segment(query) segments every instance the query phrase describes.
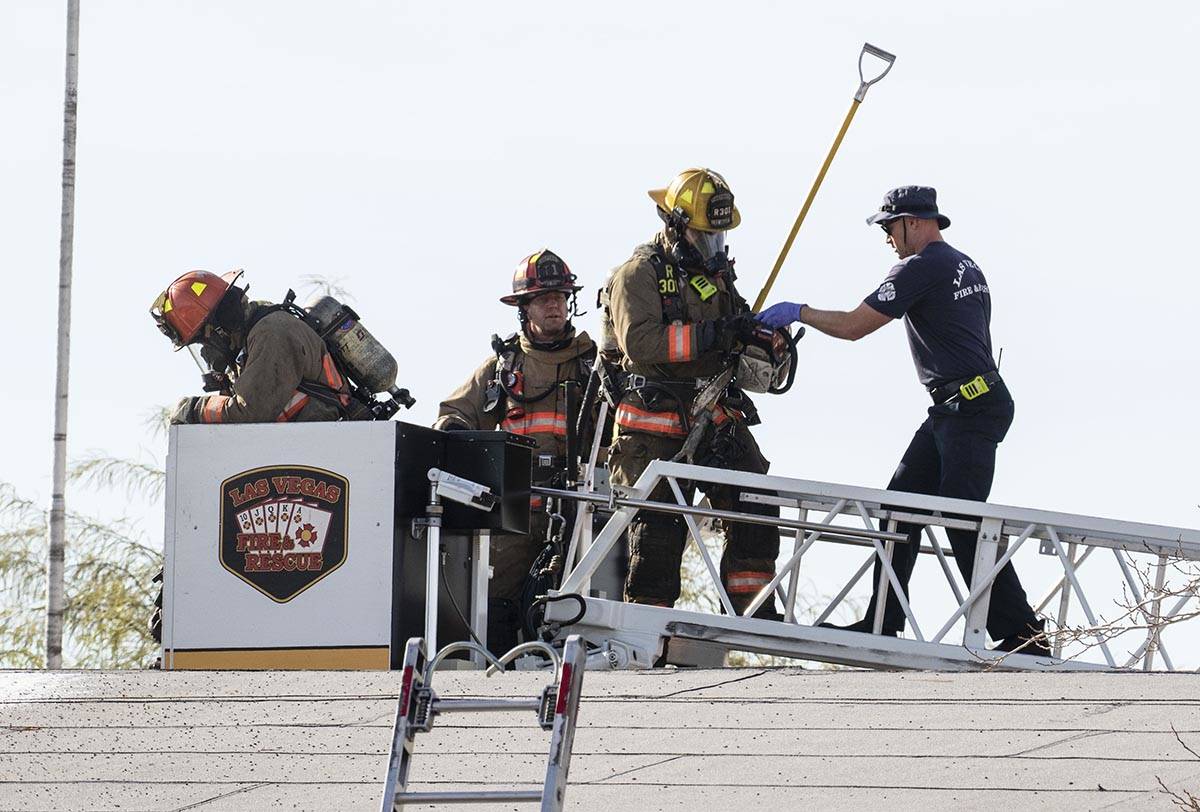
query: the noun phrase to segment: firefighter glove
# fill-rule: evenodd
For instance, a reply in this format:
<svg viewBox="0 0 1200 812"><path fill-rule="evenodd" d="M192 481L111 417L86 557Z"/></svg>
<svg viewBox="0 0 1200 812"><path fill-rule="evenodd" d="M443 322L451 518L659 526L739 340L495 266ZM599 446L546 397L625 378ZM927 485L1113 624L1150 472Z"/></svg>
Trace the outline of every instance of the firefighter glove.
<svg viewBox="0 0 1200 812"><path fill-rule="evenodd" d="M199 410L203 398L193 396L182 398L178 403L172 413L170 419L170 424L187 424L199 422L198 418Z"/></svg>
<svg viewBox="0 0 1200 812"><path fill-rule="evenodd" d="M757 316L757 320L775 329L780 329L800 321L801 310L807 305L801 303L781 302L769 307Z"/></svg>

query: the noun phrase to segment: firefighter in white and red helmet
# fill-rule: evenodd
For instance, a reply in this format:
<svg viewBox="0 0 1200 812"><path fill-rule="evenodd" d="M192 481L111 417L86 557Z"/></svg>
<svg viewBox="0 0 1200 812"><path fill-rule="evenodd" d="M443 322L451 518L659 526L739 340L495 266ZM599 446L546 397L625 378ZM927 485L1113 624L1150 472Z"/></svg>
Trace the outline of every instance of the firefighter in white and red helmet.
<svg viewBox="0 0 1200 812"><path fill-rule="evenodd" d="M537 443L533 456L535 484L551 482L565 467L567 425L578 417L567 412L563 383L571 380L586 384L597 348L586 332L577 332L571 323L579 286L564 260L546 248L520 260L512 279L512 292L499 300L517 308L520 331L503 340L493 336L493 354L456 390L441 403L434 427L443 430L503 430L529 437ZM493 536L491 555L493 574L489 589L488 647L499 655L515 645L524 620L521 602L532 564L546 545L548 515L541 497L532 497L530 531L527 536Z"/></svg>

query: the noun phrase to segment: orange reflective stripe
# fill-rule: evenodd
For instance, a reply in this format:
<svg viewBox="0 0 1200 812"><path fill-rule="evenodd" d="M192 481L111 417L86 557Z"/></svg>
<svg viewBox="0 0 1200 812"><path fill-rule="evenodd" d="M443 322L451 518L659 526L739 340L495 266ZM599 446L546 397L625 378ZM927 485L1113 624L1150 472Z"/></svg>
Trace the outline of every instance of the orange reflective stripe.
<svg viewBox="0 0 1200 812"><path fill-rule="evenodd" d="M276 422L287 422L293 419L307 404L309 400L309 396L299 391L296 391L287 405L281 413L275 418Z"/></svg>
<svg viewBox="0 0 1200 812"><path fill-rule="evenodd" d="M330 353L326 352L323 356L322 361L326 383L332 388L339 391L344 385L343 379L336 366Z"/></svg>
<svg viewBox="0 0 1200 812"><path fill-rule="evenodd" d="M643 410L626 403L621 403L617 410L615 418L617 425L634 430L680 437L686 436L679 415L674 412L653 412Z"/></svg>
<svg viewBox="0 0 1200 812"><path fill-rule="evenodd" d="M745 415L740 411L723 406L714 406L713 411L714 425L719 426L731 420L745 419Z"/></svg>
<svg viewBox="0 0 1200 812"><path fill-rule="evenodd" d="M207 398L201 411L200 418L203 423L219 423L224 422L224 417L225 407L230 398L227 396L215 395Z"/></svg>
<svg viewBox="0 0 1200 812"><path fill-rule="evenodd" d="M757 593L772 580L774 573L770 572L746 571L731 572L726 575L724 580L727 591L731 594Z"/></svg>
<svg viewBox="0 0 1200 812"><path fill-rule="evenodd" d="M500 429L521 435L538 434L552 434L558 436L566 436L567 430L566 416L555 412L534 412L515 418L506 418L500 425Z"/></svg>
<svg viewBox="0 0 1200 812"><path fill-rule="evenodd" d="M668 325L667 337L668 347L668 361L672 363L683 362L692 360L691 344L692 324L674 325Z"/></svg>

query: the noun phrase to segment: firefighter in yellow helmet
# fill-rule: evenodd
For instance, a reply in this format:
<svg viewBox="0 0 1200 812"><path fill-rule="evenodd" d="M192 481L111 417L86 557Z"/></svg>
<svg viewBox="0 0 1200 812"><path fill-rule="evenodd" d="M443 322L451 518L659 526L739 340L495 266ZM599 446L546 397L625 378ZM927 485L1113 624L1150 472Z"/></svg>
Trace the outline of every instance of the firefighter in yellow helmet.
<svg viewBox="0 0 1200 812"><path fill-rule="evenodd" d="M652 459L672 459L681 451L690 432L689 414L699 389L726 369L732 351L751 335L765 332L736 288L733 266L725 243L726 233L741 223L732 192L723 177L710 169L694 168L679 173L666 188L648 192L664 225L651 241L636 248L631 258L612 272L600 301L605 305L604 356L621 364L623 393L617 409L609 462L611 482L619 486L632 486ZM687 531L680 517L641 511L629 529L630 564L624 599L637 603L672 606L680 595L680 567ZM717 400L694 460L695 464L766 474L769 465L747 427L758 422L756 409L735 379ZM728 527L720 574L734 608L741 613L772 577L780 543L777 528L735 523ZM736 489L714 485L705 491L714 507L778 516L777 508L738 501ZM651 495L651 500L675 502L665 481ZM771 598L755 614L760 617L779 616ZM766 329L768 344L779 338Z"/></svg>
<svg viewBox="0 0 1200 812"><path fill-rule="evenodd" d="M571 380L586 384L597 348L585 331L577 332L571 323L577 291L581 290L565 261L546 248L521 260L512 279L512 292L499 301L516 308L521 331L504 340L493 337L493 354L441 404L434 427L443 430L504 430L534 439L534 484L550 484L565 468L567 425L579 416L567 413L563 383ZM546 543L548 515L540 495L532 497L530 531L527 536L493 535L491 555L493 574L489 589L488 648L500 655L516 644L524 620L521 604L531 567Z"/></svg>

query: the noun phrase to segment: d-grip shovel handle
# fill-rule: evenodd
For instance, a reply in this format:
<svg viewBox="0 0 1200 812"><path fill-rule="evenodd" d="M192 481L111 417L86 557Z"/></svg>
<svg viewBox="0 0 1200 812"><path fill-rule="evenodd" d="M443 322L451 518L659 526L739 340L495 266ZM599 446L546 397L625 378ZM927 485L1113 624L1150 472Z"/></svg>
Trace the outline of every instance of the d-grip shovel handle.
<svg viewBox="0 0 1200 812"><path fill-rule="evenodd" d="M895 61L896 56L868 43L864 43L859 59L858 68L860 79L860 85L854 97L856 101L862 102L869 87L883 79L891 69ZM863 58L867 53L888 63L881 73L868 81L863 74Z"/></svg>

